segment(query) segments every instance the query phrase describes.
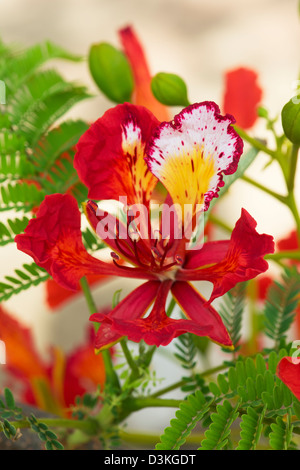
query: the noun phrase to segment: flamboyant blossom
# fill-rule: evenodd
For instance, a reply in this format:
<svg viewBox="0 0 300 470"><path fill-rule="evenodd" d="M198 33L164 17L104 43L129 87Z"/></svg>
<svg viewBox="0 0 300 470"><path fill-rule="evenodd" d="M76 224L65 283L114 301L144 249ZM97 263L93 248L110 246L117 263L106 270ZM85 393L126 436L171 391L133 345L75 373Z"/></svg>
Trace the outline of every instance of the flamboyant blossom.
<svg viewBox="0 0 300 470"><path fill-rule="evenodd" d="M287 386L300 401L300 357L283 357L279 362L277 366L276 374Z"/></svg>
<svg viewBox="0 0 300 470"><path fill-rule="evenodd" d="M49 359L44 359L36 347L32 331L0 306L0 340L5 343L6 359L5 371L7 375L5 384L9 385L11 380L19 384L20 399L24 402L61 416L68 416L70 407L75 404L75 398L89 392L95 392L98 386L102 387L105 382L105 370L102 356L94 354L94 330L89 329L86 340L72 351L66 353L56 346L51 346L50 350Z"/></svg>
<svg viewBox="0 0 300 470"><path fill-rule="evenodd" d="M254 125L257 119L257 110L262 98L262 90L258 82L258 75L254 70L244 67L240 67L230 70L225 73L225 86L222 109L226 112L234 115L238 126L242 127L244 129L249 129Z"/></svg>
<svg viewBox="0 0 300 470"><path fill-rule="evenodd" d="M166 345L174 338L186 332L208 337L215 342L230 347L232 342L220 316L210 303L224 294L238 282L246 281L265 271L269 265L262 257L274 250L272 236L257 233L255 220L243 209L229 240L204 243L204 247L191 246L185 234L178 236L186 220L193 226L223 184L223 174L231 174L236 170L243 146L242 141L233 128L234 118L229 115L221 116L215 102L204 102L190 106L174 117L173 121L160 123L146 108L125 103L109 110L91 126L78 142L74 164L80 179L88 188L88 197L95 200L126 198L128 210L123 209L127 218L115 218L110 214L101 212L92 200L85 204L84 211L95 232L101 235L112 251L113 263L107 263L88 254L82 244L80 224L81 215L75 199L69 195L52 195L46 197L34 219L30 221L24 234L16 236L18 248L33 257L35 262L46 269L57 283L66 288L76 289L81 278L88 275L109 275L141 279L145 281L107 314L95 313L90 320L100 323L95 344L98 349L106 348L125 336L136 342L144 339L147 344ZM168 192L157 232L150 223L151 195L159 180ZM166 316L165 305L170 292L186 315L186 319L176 319ZM192 285L190 281L209 281L214 286L208 302ZM176 222L164 236L163 216L169 213ZM131 208L136 205L142 209L137 222L132 217ZM182 217L182 212L187 208L188 217Z"/></svg>

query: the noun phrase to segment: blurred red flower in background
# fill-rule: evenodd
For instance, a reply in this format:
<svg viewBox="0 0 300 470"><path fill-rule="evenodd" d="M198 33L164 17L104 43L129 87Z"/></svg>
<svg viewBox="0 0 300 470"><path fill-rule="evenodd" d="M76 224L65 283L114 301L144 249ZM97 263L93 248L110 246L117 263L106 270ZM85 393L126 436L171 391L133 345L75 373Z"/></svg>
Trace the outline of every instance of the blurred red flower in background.
<svg viewBox="0 0 300 470"><path fill-rule="evenodd" d="M249 129L254 125L257 119L257 109L262 97L262 90L257 82L258 76L254 70L244 67L239 67L225 73L225 89L223 97L223 112L234 115L238 126L244 129Z"/></svg>
<svg viewBox="0 0 300 470"><path fill-rule="evenodd" d="M5 343L6 358L5 372L8 373L6 379L8 387L12 379L14 383L14 391L18 383L20 387L19 398L22 402L36 406L41 409L54 413L60 416L69 416L68 408L74 404L76 396L81 396L87 392L91 393L96 391L98 386L103 387L105 382L105 369L101 354L96 355L93 348L94 336L93 328L89 329L85 341L67 354L57 347L51 346L49 359L45 360L39 352L35 344L33 334L29 328L25 326L0 306L0 339Z"/></svg>

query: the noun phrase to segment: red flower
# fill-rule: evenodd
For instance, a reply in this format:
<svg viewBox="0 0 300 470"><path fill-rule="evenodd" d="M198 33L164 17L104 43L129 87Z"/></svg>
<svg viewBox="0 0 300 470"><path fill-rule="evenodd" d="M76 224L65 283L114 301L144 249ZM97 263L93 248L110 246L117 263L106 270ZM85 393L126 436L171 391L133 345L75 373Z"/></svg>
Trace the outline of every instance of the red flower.
<svg viewBox="0 0 300 470"><path fill-rule="evenodd" d="M297 398L300 401L300 358L292 357L283 357L278 364L276 373L278 377L282 380Z"/></svg>
<svg viewBox="0 0 300 470"><path fill-rule="evenodd" d="M105 370L102 355L95 355L93 346L94 340L94 334L92 328L88 333L86 341L68 354L56 347L51 347L50 360L43 359L36 348L31 330L23 325L0 306L0 339L5 343L6 360L5 371L21 385L20 390L21 394L20 398L23 402L34 405L42 409L63 416L67 416L69 407L75 404L75 396L82 396L85 392L95 392L98 386L103 386L105 382Z"/></svg>
<svg viewBox="0 0 300 470"><path fill-rule="evenodd" d="M250 69L241 67L227 72L225 75L225 87L223 108L224 112L229 113L234 115L237 122L237 125L245 129L251 128L254 124L257 118L257 109L262 97L262 90L257 83L257 73Z"/></svg>
<svg viewBox="0 0 300 470"><path fill-rule="evenodd" d="M230 240L206 243L202 248L192 249L188 235L179 236L182 229L194 227L199 214L208 208L211 198L216 197L223 182L222 175L232 173L236 170L243 146L240 138L230 124L234 123L232 116L221 116L215 103L206 102L190 106L177 115L172 122L159 124L155 117L145 108L128 104L119 105L109 110L83 135L78 144L75 165L80 178L88 187L90 197L97 200L126 198L131 211L135 204L139 204L139 217L133 218L130 210L123 213L126 217L116 219L110 214L100 214L96 203L89 201L84 209L90 224L112 249L113 265L97 259L87 253L81 241L80 216L76 201L69 195L46 196L35 219L31 220L24 234L16 237L18 248L31 256L39 266L44 267L59 285L75 290L81 277L92 274L113 275L147 280L125 298L107 315L96 313L90 319L101 323L96 337L96 347L100 349L108 347L124 336L135 342L143 339L149 344L166 345L174 338L186 332L191 332L230 347L232 342L219 315L210 304L212 300L224 294L238 282L246 281L265 271L269 265L262 257L274 250L272 236L257 234L255 220L244 210L234 229ZM149 212L151 194L158 180L165 186L169 193L165 202L159 227L159 232L155 232ZM168 293L172 294L186 315L186 319L173 319L166 316L165 305ZM209 303L193 288L189 281L205 280L214 284ZM175 225L165 229L164 220L170 209ZM153 302L149 316L144 316ZM121 258L129 264L120 264Z"/></svg>

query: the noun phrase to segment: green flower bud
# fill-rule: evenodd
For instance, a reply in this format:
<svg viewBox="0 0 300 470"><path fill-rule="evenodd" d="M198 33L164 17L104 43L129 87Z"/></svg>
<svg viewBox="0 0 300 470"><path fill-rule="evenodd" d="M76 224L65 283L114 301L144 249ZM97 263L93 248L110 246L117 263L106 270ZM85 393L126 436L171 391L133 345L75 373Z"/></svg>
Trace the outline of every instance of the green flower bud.
<svg viewBox="0 0 300 470"><path fill-rule="evenodd" d="M151 85L152 92L156 99L163 104L169 106L188 106L189 104L187 93L187 88L185 83L182 78L177 75L169 73L162 73L157 74L152 78Z"/></svg>
<svg viewBox="0 0 300 470"><path fill-rule="evenodd" d="M112 101L118 103L122 103L130 100L134 87L134 83L132 71L129 63L125 55L119 50L107 43L99 43L90 47L89 58L89 66L92 77L101 91Z"/></svg>
<svg viewBox="0 0 300 470"><path fill-rule="evenodd" d="M297 145L300 145L300 102L299 98L295 96L287 103L285 105L282 110L281 115L283 129L286 136L291 142Z"/></svg>
<svg viewBox="0 0 300 470"><path fill-rule="evenodd" d="M257 110L257 113L259 117L267 119L269 118L268 110L265 108L261 106L259 106Z"/></svg>

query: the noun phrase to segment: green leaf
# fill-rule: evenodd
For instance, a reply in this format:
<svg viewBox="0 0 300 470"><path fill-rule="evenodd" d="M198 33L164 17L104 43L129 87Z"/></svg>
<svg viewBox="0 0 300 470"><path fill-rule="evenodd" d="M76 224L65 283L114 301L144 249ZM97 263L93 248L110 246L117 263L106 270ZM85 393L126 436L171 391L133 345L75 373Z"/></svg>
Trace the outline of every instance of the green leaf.
<svg viewBox="0 0 300 470"><path fill-rule="evenodd" d="M43 101L43 105L24 118L19 123L20 131L24 133L33 146L37 145L41 138L55 122L73 106L83 100L92 96L86 91L85 87L75 86L70 84L62 90L50 96L47 96Z"/></svg>
<svg viewBox="0 0 300 470"><path fill-rule="evenodd" d="M239 450L255 450L260 439L263 429L263 420L266 409L266 405L260 413L257 413L255 409L251 407L247 407L247 413L242 415L242 419L240 424L241 430L241 438L236 449Z"/></svg>
<svg viewBox="0 0 300 470"><path fill-rule="evenodd" d="M36 148L34 157L39 170L45 177L45 171L49 170L53 166L55 162L63 153L68 151L74 147L83 133L88 129L88 125L84 121L73 121L69 120L64 122L58 127L49 131L48 134L43 137Z"/></svg>
<svg viewBox="0 0 300 470"><path fill-rule="evenodd" d="M191 370L195 367L196 363L196 359L197 349L193 337L192 333L185 333L187 334L180 335L175 342L175 346L178 352L174 353L175 357L181 362L181 365L184 369Z"/></svg>
<svg viewBox="0 0 300 470"><path fill-rule="evenodd" d="M22 219L18 218L12 219L14 220L9 219L7 220L6 225L4 223L0 222L0 246L3 246L9 243L14 242L15 235L22 233L28 224L29 220L27 217L23 217Z"/></svg>
<svg viewBox="0 0 300 470"><path fill-rule="evenodd" d="M155 450L178 450L185 443L187 438L200 420L205 416L214 400L206 401L206 400L202 392L198 390L195 394L189 395L185 401L181 403L179 409L175 414L177 418L171 419L170 426L165 429L163 434L160 438L160 443L156 444Z"/></svg>
<svg viewBox="0 0 300 470"><path fill-rule="evenodd" d="M232 289L228 293L224 295L222 299L222 303L219 309L220 314L231 338L235 349L238 347L238 343L241 337L242 319L245 307L246 289L247 283L239 283Z"/></svg>
<svg viewBox="0 0 300 470"><path fill-rule="evenodd" d="M24 211L31 211L33 207L39 205L43 199L44 193L40 190L33 184L22 182L24 183L10 184L0 186L1 197L0 200L0 211L14 210L17 211L23 210Z"/></svg>
<svg viewBox="0 0 300 470"><path fill-rule="evenodd" d="M81 60L81 57L70 53L59 46L49 41L42 42L44 43L33 45L27 49L13 53L3 64L0 64L0 74L3 78L5 82L9 92L13 95L15 91L19 89L22 83L26 82L36 71L41 66L51 59L61 59L73 61L77 61Z"/></svg>
<svg viewBox="0 0 300 470"><path fill-rule="evenodd" d="M15 407L15 401L12 393L10 389L9 388L5 388L4 391L4 395L7 407L10 409L14 409Z"/></svg>
<svg viewBox="0 0 300 470"><path fill-rule="evenodd" d="M285 337L294 319L298 303L298 299L297 297L300 290L300 275L295 267L289 269L285 268L281 282L276 282L270 287L265 304L264 314L265 318L265 332L268 337L274 340L276 345L279 345L281 339Z"/></svg>
<svg viewBox="0 0 300 470"><path fill-rule="evenodd" d="M239 405L239 401L234 408L228 400L225 400L222 405L217 405L217 412L212 414L211 417L212 422L209 428L205 433L205 437L201 443L201 447L197 450L220 450L226 446L231 432L231 427L232 423L236 420L239 414L238 411Z"/></svg>
<svg viewBox="0 0 300 470"><path fill-rule="evenodd" d="M6 276L6 280L10 282L0 282L0 302L8 300L11 296L15 295L24 290L26 290L43 282L49 278L49 274L42 268L41 268L34 263L30 265L26 264L23 265L23 270L15 270L16 277L10 276Z"/></svg>

